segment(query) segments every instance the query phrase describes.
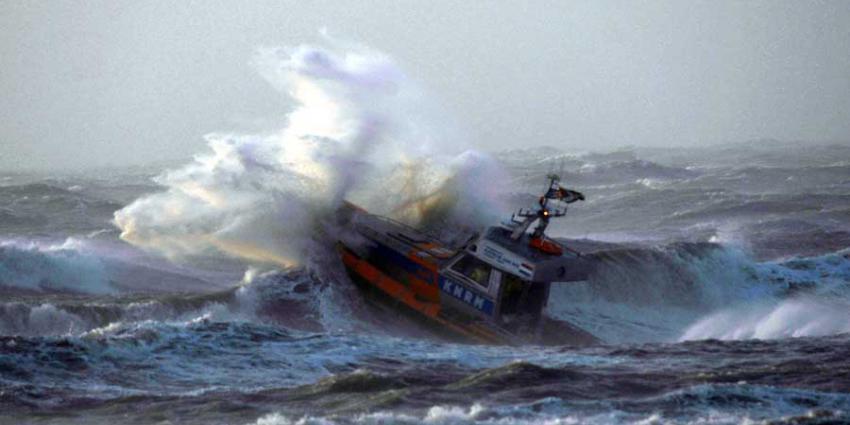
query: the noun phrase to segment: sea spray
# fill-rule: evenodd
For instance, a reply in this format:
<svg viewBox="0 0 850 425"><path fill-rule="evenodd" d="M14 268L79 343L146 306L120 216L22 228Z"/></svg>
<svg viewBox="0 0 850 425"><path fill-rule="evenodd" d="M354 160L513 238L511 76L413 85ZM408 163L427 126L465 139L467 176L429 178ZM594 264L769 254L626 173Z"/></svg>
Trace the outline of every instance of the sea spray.
<svg viewBox="0 0 850 425"><path fill-rule="evenodd" d="M300 46L292 49L261 49L254 60L257 70L276 88L291 97L296 105L281 131L259 135L209 134L206 138L210 151L197 156L192 163L160 175L156 180L165 190L139 199L115 213L114 219L124 241L174 258L222 253L251 262L287 267L304 262L323 223L343 199L349 199L379 213L395 214L410 221L420 221L432 208L460 205L462 213L448 216L492 220L497 210L494 193L501 175L482 153L463 153L464 140L452 139L440 125L432 124L422 111L429 110L421 90L385 55L363 47L341 49Z"/></svg>

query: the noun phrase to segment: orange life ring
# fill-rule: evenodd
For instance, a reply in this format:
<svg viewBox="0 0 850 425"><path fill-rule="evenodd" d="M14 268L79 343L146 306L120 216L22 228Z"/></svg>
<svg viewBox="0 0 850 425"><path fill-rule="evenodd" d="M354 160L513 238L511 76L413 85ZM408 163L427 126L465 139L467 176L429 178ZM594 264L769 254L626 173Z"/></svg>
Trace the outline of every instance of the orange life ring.
<svg viewBox="0 0 850 425"><path fill-rule="evenodd" d="M536 249L547 254L554 255L563 255L563 248L559 244L555 242L541 237L542 238L532 238L529 244L531 247Z"/></svg>

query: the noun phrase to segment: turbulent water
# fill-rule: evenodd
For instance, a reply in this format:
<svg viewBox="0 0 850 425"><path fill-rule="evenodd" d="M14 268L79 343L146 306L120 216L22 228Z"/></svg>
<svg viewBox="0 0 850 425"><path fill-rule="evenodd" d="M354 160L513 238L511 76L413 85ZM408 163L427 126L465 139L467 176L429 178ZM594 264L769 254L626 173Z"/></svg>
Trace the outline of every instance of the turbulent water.
<svg viewBox="0 0 850 425"><path fill-rule="evenodd" d="M571 207L570 214L552 230L578 248L595 252L604 265L588 282L556 285L547 312L571 321L604 339L604 345L589 348L491 347L439 342L405 322L368 309L340 270L332 252L303 266L264 270L247 267L242 261L199 258L175 263L122 242L112 214L138 197L160 190L148 171L47 176L31 174L3 175L1 191L3 240L0 245L0 423L261 423L575 423L652 422L735 423L747 420L810 423L850 420L850 255L847 230L850 226L850 148L835 146L801 149L765 142L757 146L663 151L624 150L605 154L569 153L546 149L499 153L500 163L514 178L510 197L519 202L541 188L541 172L560 170L566 183L587 193L587 202Z"/></svg>
<svg viewBox="0 0 850 425"><path fill-rule="evenodd" d="M850 420L850 148L844 146L799 146L770 141L695 149L626 148L610 152L568 152L549 147L440 158L410 147L391 153L368 145L381 138L396 140L422 132L386 131L399 109L374 102L373 91L389 78L393 98L408 87L383 58L369 54L341 62L318 51L301 49L280 69L265 70L300 75L300 105L282 135L257 137L210 136L211 153L181 167L47 174L0 174L0 423L184 423L188 424L471 423L842 423ZM605 341L594 347L498 347L456 344L436 339L409 321L368 307L342 271L332 248L334 229L307 220L343 197L355 197L375 208L384 207L363 187L378 181L382 198L398 197L381 177L407 175L398 188L409 195L412 182L424 192L392 203L426 208L451 198L464 217L477 206L503 213L502 207L528 206L542 189L548 172L559 172L565 185L585 193L587 201L571 205L568 216L550 226L550 233L595 258L602 265L587 282L555 284L546 314L575 323ZM317 130L313 116L335 105L335 131ZM380 169L365 159L375 155L404 158L405 168ZM298 154L279 148L305 142L304 134L317 134ZM371 173L356 189L351 178Z"/></svg>

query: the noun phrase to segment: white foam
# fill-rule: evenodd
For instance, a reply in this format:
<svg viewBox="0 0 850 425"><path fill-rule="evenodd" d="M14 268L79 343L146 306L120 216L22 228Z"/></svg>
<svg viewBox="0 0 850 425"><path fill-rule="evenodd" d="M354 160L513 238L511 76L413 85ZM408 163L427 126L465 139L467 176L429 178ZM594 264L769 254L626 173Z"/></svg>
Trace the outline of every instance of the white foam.
<svg viewBox="0 0 850 425"><path fill-rule="evenodd" d="M360 46L330 42L330 47L301 46L290 48L260 50L254 62L259 71L270 83L295 101L297 107L288 115L283 129L269 134L252 135L214 134L206 136L210 151L197 156L194 162L157 178L165 191L145 196L114 214L124 240L175 258L194 255L223 254L258 263L287 267L303 262L313 240L319 232L321 219L332 213L342 198L351 199L377 212L419 213L448 182L464 195L456 198L479 200L487 188L497 188L491 164L479 155L456 156L465 150L461 135L444 129L451 128L443 117L434 120L430 114L434 111L420 89L385 54ZM474 211L494 212L494 208L478 208Z"/></svg>
<svg viewBox="0 0 850 425"><path fill-rule="evenodd" d="M809 296L795 298L760 304L743 304L708 315L686 329L679 340L718 339L730 340L741 339L771 339L789 337L820 336L837 334L850 332L850 304L845 300L828 299Z"/></svg>
<svg viewBox="0 0 850 425"><path fill-rule="evenodd" d="M789 337L820 336L850 332L850 288L846 284L850 279L850 259L847 250L811 258L800 258L777 262L754 263L747 267L752 279L749 287L774 288L774 291L762 292L760 296L731 301L726 305L719 307L690 324L682 333L680 340L715 338L720 339L745 339L754 338L765 339ZM800 288L789 295L786 288Z"/></svg>
<svg viewBox="0 0 850 425"><path fill-rule="evenodd" d="M273 413L260 418L254 423L260 425L297 424L380 424L389 423L412 424L476 424L503 425L526 424L555 425L578 424L606 424L617 423L638 425L675 423L680 424L742 424L761 423L775 419L814 417L805 400L817 400L820 411L836 415L834 419L840 420L846 418L847 395L798 389L740 384L705 384L675 390L656 396L631 400L624 405L632 405L630 410L621 410L623 403L609 400L592 400L580 402L568 402L556 397L549 397L528 403L490 406L476 401L469 406L449 405L436 405L419 414L405 411L381 411L348 415L340 414L327 416L315 415L291 417L281 413ZM753 410L751 405L718 405L717 398L741 396L759 401L759 409ZM652 407L676 405L674 411L662 408L654 413Z"/></svg>
<svg viewBox="0 0 850 425"><path fill-rule="evenodd" d="M577 425L581 424L604 425L615 423L637 425L672 424L670 423L699 425L720 424L748 424L761 423L750 418L746 412L725 412L708 409L705 413L691 417L667 417L659 413L632 413L611 409L604 413L585 413L561 407L552 412L537 412L519 408L488 409L478 404L467 408L456 406L435 406L429 409L424 417L399 412L381 411L357 415L353 417L335 416L326 417L305 415L300 417L290 417L280 413L273 413L260 418L253 424L260 425L300 425L363 424L370 425L391 424L474 425ZM493 410L497 411L516 410L516 416L493 414Z"/></svg>

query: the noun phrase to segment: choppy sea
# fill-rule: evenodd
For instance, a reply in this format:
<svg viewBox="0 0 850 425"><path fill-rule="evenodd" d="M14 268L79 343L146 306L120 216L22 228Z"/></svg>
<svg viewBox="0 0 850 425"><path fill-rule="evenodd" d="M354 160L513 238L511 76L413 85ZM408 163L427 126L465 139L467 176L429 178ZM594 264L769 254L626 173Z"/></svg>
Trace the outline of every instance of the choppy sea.
<svg viewBox="0 0 850 425"><path fill-rule="evenodd" d="M572 322L605 341L593 347L504 347L460 344L438 340L412 323L368 308L342 271L332 250L315 249L300 266L257 268L227 256L180 261L125 243L114 223L115 212L142 196L164 190L150 178L163 171L157 168L64 173L0 173L0 424L328 424L427 423L431 424L716 423L850 423L850 147L834 145L800 147L763 140L752 144L686 149L627 148L605 153L583 153L544 148L497 152L494 158L511 175L510 201L521 207L534 201L549 171L559 172L565 185L585 192L586 202L571 205L568 216L553 224L549 232L576 248L595 252L603 266L586 282L555 284L546 314Z"/></svg>

